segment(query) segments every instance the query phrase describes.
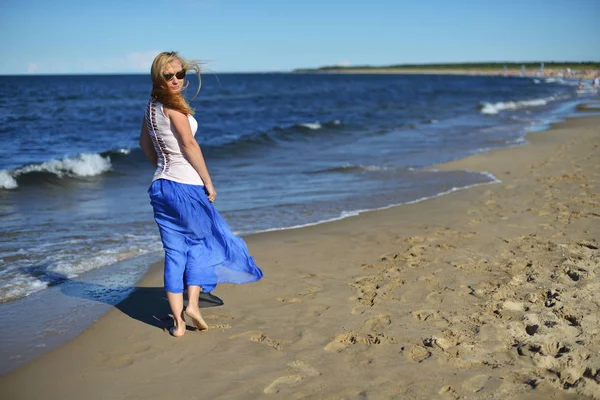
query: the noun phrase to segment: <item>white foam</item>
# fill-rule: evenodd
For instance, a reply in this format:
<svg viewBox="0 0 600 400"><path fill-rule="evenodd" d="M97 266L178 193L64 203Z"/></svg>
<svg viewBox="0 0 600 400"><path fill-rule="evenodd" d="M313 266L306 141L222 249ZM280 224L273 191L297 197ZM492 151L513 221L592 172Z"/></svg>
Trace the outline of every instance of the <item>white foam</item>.
<svg viewBox="0 0 600 400"><path fill-rule="evenodd" d="M51 172L59 177L66 176L75 176L86 177L99 175L110 170L111 166L110 158L94 153L83 153L72 158L56 159L50 160L40 164L29 165L15 170L13 176L31 172Z"/></svg>
<svg viewBox="0 0 600 400"><path fill-rule="evenodd" d="M519 138L513 140L509 140L505 143L509 144L516 145L526 144L528 143L526 139L523 137L519 137Z"/></svg>
<svg viewBox="0 0 600 400"><path fill-rule="evenodd" d="M361 169L369 172L386 171L390 169L390 167L385 166L369 165L365 165L367 166L360 165L359 168Z"/></svg>
<svg viewBox="0 0 600 400"><path fill-rule="evenodd" d="M104 157L96 153L83 153L73 157L68 157L61 159L54 159L38 164L33 164L11 170L0 170L0 189L15 189L18 187L17 178L21 175L33 172L44 172L53 174L61 178L64 176L83 177L87 177L99 175L110 170L112 166L109 156ZM120 149L121 154L128 154L128 150Z"/></svg>
<svg viewBox="0 0 600 400"><path fill-rule="evenodd" d="M62 277L71 279L87 272L123 261L131 259L162 250L162 245L158 235L135 235L127 234L114 238L116 244L109 249L98 251L92 253L84 251L75 251L67 253L59 250L66 244L77 245L78 249L82 250L82 246L88 240L77 240L61 241L53 243L42 243L38 246L28 249L25 253L42 256L34 259L22 259L18 262L14 262L0 271L0 303L17 299L45 289L53 282ZM49 264L48 268L42 271L43 278L32 276L30 272L24 272L23 268L33 264ZM22 248L13 254L22 253Z"/></svg>
<svg viewBox="0 0 600 400"><path fill-rule="evenodd" d="M489 103L485 102L481 103L481 113L486 114L496 114L501 111L506 110L514 110L522 108L531 107L536 107L546 105L550 101L554 100L554 98L548 98L546 99L538 99L518 101L513 101L493 103Z"/></svg>
<svg viewBox="0 0 600 400"><path fill-rule="evenodd" d="M48 271L56 274L65 276L68 278L73 278L85 272L87 272L100 267L113 264L117 262L116 253L109 251L103 251L102 254L73 262L65 261L61 261L54 265L48 268Z"/></svg>
<svg viewBox="0 0 600 400"><path fill-rule="evenodd" d="M1 303L16 299L26 295L40 291L48 287L48 283L42 281L30 276L25 276L23 275L4 282L0 286L0 303Z"/></svg>
<svg viewBox="0 0 600 400"><path fill-rule="evenodd" d="M4 170L0 170L0 189L16 189L18 186L16 181L10 173L9 171Z"/></svg>
<svg viewBox="0 0 600 400"><path fill-rule="evenodd" d="M395 169L395 167L386 166L380 165L356 165L347 163L343 165L340 167L334 169L337 170L341 169L346 170L353 170L355 169L367 172L373 172L386 171Z"/></svg>
<svg viewBox="0 0 600 400"><path fill-rule="evenodd" d="M548 78L544 79L545 83L556 83L569 86L573 86L577 85L577 80L575 79L564 79L560 77L556 78Z"/></svg>
<svg viewBox="0 0 600 400"><path fill-rule="evenodd" d="M322 128L322 125L318 122L314 122L316 123L302 123L299 125L310 129L315 130Z"/></svg>

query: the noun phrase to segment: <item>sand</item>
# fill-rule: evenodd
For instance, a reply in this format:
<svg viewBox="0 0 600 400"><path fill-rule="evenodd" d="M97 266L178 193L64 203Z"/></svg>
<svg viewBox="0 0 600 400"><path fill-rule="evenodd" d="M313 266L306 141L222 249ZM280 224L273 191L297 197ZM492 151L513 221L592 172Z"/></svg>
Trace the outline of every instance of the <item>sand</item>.
<svg viewBox="0 0 600 400"><path fill-rule="evenodd" d="M239 286L221 285L214 293L225 304L203 300L203 314L211 329L204 333L191 330L177 340L166 333L168 307L162 291L161 265L154 265L130 298L114 308L75 339L0 378L1 399L244 399L267 398L300 399L561 399L600 398L600 242L600 116L584 116L556 124L551 130L527 135L528 145L477 155L437 167L489 172L502 181L452 193L423 202L366 213L339 221L306 228L247 236L250 250L266 274L261 282Z"/></svg>

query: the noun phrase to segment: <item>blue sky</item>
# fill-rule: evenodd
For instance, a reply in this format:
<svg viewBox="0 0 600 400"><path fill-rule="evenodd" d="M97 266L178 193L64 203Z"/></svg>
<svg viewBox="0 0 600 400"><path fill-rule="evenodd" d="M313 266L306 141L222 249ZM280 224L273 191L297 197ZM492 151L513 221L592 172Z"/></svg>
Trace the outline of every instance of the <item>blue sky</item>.
<svg viewBox="0 0 600 400"><path fill-rule="evenodd" d="M232 0L104 0L14 0L0 3L0 74L90 73L147 72L154 56L161 51L178 50L184 57L207 61L210 69L217 72L240 71L279 71L327 65L383 65L411 63L498 61L600 61L600 0L594 0L468 0L395 0L346 1Z"/></svg>

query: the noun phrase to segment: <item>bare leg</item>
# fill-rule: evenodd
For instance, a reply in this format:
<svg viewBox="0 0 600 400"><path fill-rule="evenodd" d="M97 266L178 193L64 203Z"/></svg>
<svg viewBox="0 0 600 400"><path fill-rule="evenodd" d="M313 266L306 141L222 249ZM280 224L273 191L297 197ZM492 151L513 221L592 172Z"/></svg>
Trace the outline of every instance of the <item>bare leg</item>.
<svg viewBox="0 0 600 400"><path fill-rule="evenodd" d="M208 330L208 326L203 319L199 308L199 304L200 286L188 286L188 305L185 311L188 315L193 321L194 325L198 331L203 331Z"/></svg>
<svg viewBox="0 0 600 400"><path fill-rule="evenodd" d="M167 292L167 296L169 304L175 320L175 324L171 331L171 334L176 337L180 337L184 335L186 331L186 325L183 314L183 293L177 293Z"/></svg>

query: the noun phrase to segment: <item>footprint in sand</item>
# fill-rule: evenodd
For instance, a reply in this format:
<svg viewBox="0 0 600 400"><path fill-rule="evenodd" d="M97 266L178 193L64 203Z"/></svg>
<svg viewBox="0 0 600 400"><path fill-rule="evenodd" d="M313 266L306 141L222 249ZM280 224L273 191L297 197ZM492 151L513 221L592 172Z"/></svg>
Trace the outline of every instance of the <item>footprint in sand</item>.
<svg viewBox="0 0 600 400"><path fill-rule="evenodd" d="M149 345L139 344L141 345L135 345L131 347L119 349L114 350L109 353L100 354L101 358L101 363L108 367L112 368L119 367L126 367L133 364L140 356L144 354L148 354L153 351Z"/></svg>
<svg viewBox="0 0 600 400"><path fill-rule="evenodd" d="M283 348L282 344L278 341L272 339L266 336L263 332L259 331L248 331L240 333L229 336L229 339L234 339L240 337L249 336L250 340L255 342L262 343L277 350L282 350Z"/></svg>
<svg viewBox="0 0 600 400"><path fill-rule="evenodd" d="M340 352L350 345L353 345L358 343L370 345L377 345L385 343L390 343L395 344L396 340L392 337L390 337L383 333L368 333L364 335L360 335L352 332L337 335L334 340L324 347L324 350L330 352Z"/></svg>
<svg viewBox="0 0 600 400"><path fill-rule="evenodd" d="M208 320L223 319L228 320L232 320L234 319L232 316L224 314L211 314L203 317L205 318L203 319Z"/></svg>
<svg viewBox="0 0 600 400"><path fill-rule="evenodd" d="M211 325L210 328L213 329L231 329L231 325L227 324L218 324L216 325Z"/></svg>
<svg viewBox="0 0 600 400"><path fill-rule="evenodd" d="M280 342L277 341L267 337L264 333L260 333L252 336L251 339L253 341L266 344L268 346L273 348L277 350L281 350L284 348L283 347Z"/></svg>
<svg viewBox="0 0 600 400"><path fill-rule="evenodd" d="M296 303L303 302L307 299L309 299L313 298L315 294L321 291L322 291L322 287L310 287L312 288L308 288L302 292L298 293L299 294L295 295L300 297L296 297L282 298L284 297L277 298L278 303L279 302Z"/></svg>
<svg viewBox="0 0 600 400"><path fill-rule="evenodd" d="M414 361L419 363L427 359L431 356L431 352L429 351L424 347L419 345L414 345L408 353L407 356Z"/></svg>
<svg viewBox="0 0 600 400"><path fill-rule="evenodd" d="M350 344L356 343L356 340L352 334L345 333L347 334L342 334L338 335L335 339L324 347L324 350L330 352L340 352L344 349Z"/></svg>
<svg viewBox="0 0 600 400"><path fill-rule="evenodd" d="M416 319L420 321L430 321L435 320L439 318L439 311L433 310L419 310L412 313L412 316Z"/></svg>
<svg viewBox="0 0 600 400"><path fill-rule="evenodd" d="M268 386L264 389L264 393L269 394L274 394L280 391L282 387L289 386L301 381L304 378L300 375L290 375L286 376L283 376L276 379Z"/></svg>
<svg viewBox="0 0 600 400"><path fill-rule="evenodd" d="M448 385L442 387L439 391L440 399L459 399L460 397L456 392L452 386Z"/></svg>
<svg viewBox="0 0 600 400"><path fill-rule="evenodd" d="M477 375L463 382L462 387L467 391L475 393L482 390L487 382L491 377L487 375Z"/></svg>
<svg viewBox="0 0 600 400"><path fill-rule="evenodd" d="M389 315L386 314L382 314L372 318L365 322L364 327L365 330L370 332L379 331L385 327L391 324L392 321Z"/></svg>
<svg viewBox="0 0 600 400"><path fill-rule="evenodd" d="M413 236L406 238L404 241L407 243L412 244L416 244L425 242L426 239L422 237L418 236Z"/></svg>
<svg viewBox="0 0 600 400"><path fill-rule="evenodd" d="M354 281L349 283L357 292L357 296L351 300L356 300L360 303L366 306L372 307L374 305L377 294L377 290L381 287L383 278L378 276L364 276L360 277L356 277Z"/></svg>
<svg viewBox="0 0 600 400"><path fill-rule="evenodd" d="M296 303L303 302L304 300L304 299L296 297L286 298L280 298L282 297L275 299L279 302L290 303Z"/></svg>
<svg viewBox="0 0 600 400"><path fill-rule="evenodd" d="M304 375L309 377L313 377L321 375L321 374L318 370L303 361L297 360L287 364L289 366L298 372Z"/></svg>

